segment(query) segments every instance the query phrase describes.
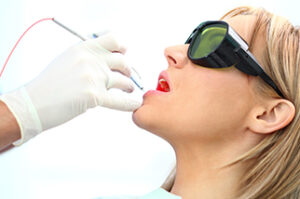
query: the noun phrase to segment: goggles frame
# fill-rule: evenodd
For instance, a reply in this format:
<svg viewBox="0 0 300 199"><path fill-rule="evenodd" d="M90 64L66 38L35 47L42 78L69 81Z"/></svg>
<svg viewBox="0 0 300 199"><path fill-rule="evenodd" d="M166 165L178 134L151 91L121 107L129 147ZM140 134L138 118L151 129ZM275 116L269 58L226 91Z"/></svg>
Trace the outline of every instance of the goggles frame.
<svg viewBox="0 0 300 199"><path fill-rule="evenodd" d="M211 68L225 68L229 67L234 66L241 71L249 75L254 76L258 76L276 91L277 94L283 98L285 97L274 82L264 71L258 62L250 51L248 45L243 38L230 27L229 24L224 21L207 21L200 24L191 34L186 41L185 44L190 44L188 50L188 56L191 61L195 64L206 67ZM211 27L213 25L222 25L226 27L226 33L224 37L216 49L212 50L208 55L201 57L195 57L191 54L197 37L209 26Z"/></svg>

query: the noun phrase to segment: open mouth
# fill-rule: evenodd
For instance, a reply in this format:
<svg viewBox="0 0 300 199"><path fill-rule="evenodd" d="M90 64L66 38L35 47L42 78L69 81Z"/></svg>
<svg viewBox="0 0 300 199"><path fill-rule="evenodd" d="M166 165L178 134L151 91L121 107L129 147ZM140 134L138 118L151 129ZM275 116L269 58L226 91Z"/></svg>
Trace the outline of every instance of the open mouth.
<svg viewBox="0 0 300 199"><path fill-rule="evenodd" d="M168 92L170 91L170 87L168 82L165 77L161 74L159 77L159 78L156 90L164 92Z"/></svg>

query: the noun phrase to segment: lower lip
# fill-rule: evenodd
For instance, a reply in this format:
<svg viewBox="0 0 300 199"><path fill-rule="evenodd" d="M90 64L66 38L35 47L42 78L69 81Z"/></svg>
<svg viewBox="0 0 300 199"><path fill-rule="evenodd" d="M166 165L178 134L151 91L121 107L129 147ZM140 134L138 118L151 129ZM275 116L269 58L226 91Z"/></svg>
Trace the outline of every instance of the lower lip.
<svg viewBox="0 0 300 199"><path fill-rule="evenodd" d="M143 96L143 98L144 98L151 95L157 95L166 94L167 92L160 91L156 90L150 90L146 92Z"/></svg>

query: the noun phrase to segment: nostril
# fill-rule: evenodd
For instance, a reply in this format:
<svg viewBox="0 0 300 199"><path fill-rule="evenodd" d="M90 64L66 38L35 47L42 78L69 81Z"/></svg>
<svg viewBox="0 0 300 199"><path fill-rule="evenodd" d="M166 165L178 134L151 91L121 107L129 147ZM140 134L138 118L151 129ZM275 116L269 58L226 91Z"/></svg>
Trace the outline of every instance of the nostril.
<svg viewBox="0 0 300 199"><path fill-rule="evenodd" d="M166 48L164 53L165 57L166 58L169 65L171 67L181 68L185 66L188 60L186 54L187 56L186 49L187 51L187 46L182 45L179 45L175 46Z"/></svg>
<svg viewBox="0 0 300 199"><path fill-rule="evenodd" d="M167 56L170 61L174 63L172 64L177 64L177 61L171 56Z"/></svg>

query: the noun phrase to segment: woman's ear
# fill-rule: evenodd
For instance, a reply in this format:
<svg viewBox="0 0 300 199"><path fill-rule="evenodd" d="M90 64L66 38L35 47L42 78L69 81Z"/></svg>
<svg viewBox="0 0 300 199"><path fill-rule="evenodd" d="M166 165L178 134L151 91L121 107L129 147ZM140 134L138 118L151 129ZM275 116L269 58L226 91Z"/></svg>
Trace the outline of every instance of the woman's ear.
<svg viewBox="0 0 300 199"><path fill-rule="evenodd" d="M262 106L262 105L253 108L253 109L250 116L249 129L256 133L265 134L271 133L283 128L289 124L292 120L294 118L295 112L295 106L290 101L283 99L272 99Z"/></svg>

